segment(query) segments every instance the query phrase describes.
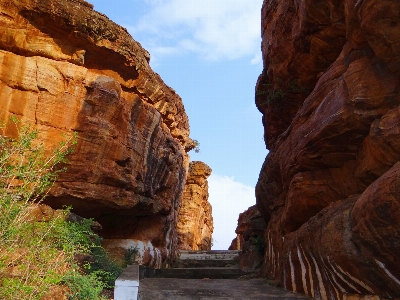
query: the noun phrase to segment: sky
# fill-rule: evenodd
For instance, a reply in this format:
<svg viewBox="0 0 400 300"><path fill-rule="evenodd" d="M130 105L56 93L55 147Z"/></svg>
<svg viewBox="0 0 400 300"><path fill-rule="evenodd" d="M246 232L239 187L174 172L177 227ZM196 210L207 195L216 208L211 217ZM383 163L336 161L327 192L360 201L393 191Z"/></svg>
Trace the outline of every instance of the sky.
<svg viewBox="0 0 400 300"><path fill-rule="evenodd" d="M262 70L260 20L262 0L120 0L116 1L102 0L88 0L94 5L94 9L105 14L113 21L127 29L134 39L150 52L152 69L160 75L166 84L173 88L182 98L189 119L191 138L200 141L200 153L189 152L192 161L203 161L212 168L213 172L209 179L209 201L213 208L214 228L212 249L221 250L227 249L235 235L235 231L239 214L256 203L254 190L262 164L267 154L263 139L263 131L261 116L254 104L255 85L258 77Z"/></svg>

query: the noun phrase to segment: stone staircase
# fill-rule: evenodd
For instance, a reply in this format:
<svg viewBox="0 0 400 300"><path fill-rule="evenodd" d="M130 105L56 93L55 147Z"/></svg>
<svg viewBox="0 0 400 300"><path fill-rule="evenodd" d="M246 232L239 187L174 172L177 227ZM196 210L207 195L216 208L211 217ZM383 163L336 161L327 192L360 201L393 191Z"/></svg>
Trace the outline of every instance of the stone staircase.
<svg viewBox="0 0 400 300"><path fill-rule="evenodd" d="M175 267L179 268L192 267L228 267L238 265L238 260L239 250L219 250L199 251L181 250L179 257L175 263Z"/></svg>
<svg viewBox="0 0 400 300"><path fill-rule="evenodd" d="M144 267L141 267L141 278L149 278L153 277L164 278L199 279L234 279L247 274L239 268L238 261L239 251L220 250L202 251L197 251L181 250L179 257L170 267L156 270Z"/></svg>
<svg viewBox="0 0 400 300"><path fill-rule="evenodd" d="M216 299L233 300L267 299L272 300L286 300L311 299L307 296L293 293L274 286L269 286L263 278L252 278L255 276L246 276L242 278L247 280L238 280L237 278L249 274L241 271L238 265L238 261L239 251L217 251L180 251L180 255L173 265L163 269L154 269L140 265L140 283L138 291L138 298L125 298L120 300L167 300L212 300Z"/></svg>

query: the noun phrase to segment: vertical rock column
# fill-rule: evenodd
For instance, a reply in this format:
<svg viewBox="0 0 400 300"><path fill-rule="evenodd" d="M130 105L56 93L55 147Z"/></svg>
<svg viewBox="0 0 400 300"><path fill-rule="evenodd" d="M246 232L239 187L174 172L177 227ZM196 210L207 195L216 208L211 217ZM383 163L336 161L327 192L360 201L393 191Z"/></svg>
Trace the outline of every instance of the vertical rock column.
<svg viewBox="0 0 400 300"><path fill-rule="evenodd" d="M178 248L184 250L211 250L212 235L213 229L213 224L212 209L211 205L208 201L208 183L207 178L211 175L212 169L204 163L199 161L190 162L188 175L179 211L177 228L178 232Z"/></svg>

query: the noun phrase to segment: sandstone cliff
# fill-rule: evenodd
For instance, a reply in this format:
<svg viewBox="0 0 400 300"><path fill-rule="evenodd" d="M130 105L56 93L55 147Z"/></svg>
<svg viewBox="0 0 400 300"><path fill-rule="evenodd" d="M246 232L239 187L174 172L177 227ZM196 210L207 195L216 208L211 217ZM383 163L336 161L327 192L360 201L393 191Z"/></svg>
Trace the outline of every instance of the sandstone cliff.
<svg viewBox="0 0 400 300"><path fill-rule="evenodd" d="M50 148L62 138L62 134L70 135L73 130L79 133L78 143L67 164L68 171L62 174L45 202L56 208L65 205L72 205L76 214L94 218L104 226L101 235L107 238L105 245L122 255L127 247L137 247L141 253L139 261L154 266L159 266L177 250L177 213L185 182L188 160L186 152L195 146L189 136L188 120L181 99L149 66L150 55L124 29L111 21L105 16L93 10L91 5L82 0L0 0L0 121L6 121L12 114L36 127L40 132L40 137ZM13 127L8 127L8 134L13 134Z"/></svg>
<svg viewBox="0 0 400 300"><path fill-rule="evenodd" d="M264 0L262 11L262 46L264 69L256 86L256 103L263 116L266 146L270 151L262 168L256 189L257 207L268 224L264 237L266 247L263 270L265 275L279 280L286 289L308 294L318 299L343 299L351 294L378 295L382 298L400 298L400 162L400 93L400 2L393 0L308 0L290 1Z"/></svg>
<svg viewBox="0 0 400 300"><path fill-rule="evenodd" d="M239 265L242 270L253 271L260 268L263 261L263 256L264 246L263 235L266 227L266 223L255 205L253 205L244 212L239 214L238 225L235 231L238 236L234 239L233 239L229 250L242 250L239 254Z"/></svg>
<svg viewBox="0 0 400 300"><path fill-rule="evenodd" d="M213 225L212 208L211 204L208 201L208 183L207 178L211 175L212 169L202 162L196 161L190 163L188 175L179 211L177 228L178 234L178 247L182 250L211 250L212 242Z"/></svg>

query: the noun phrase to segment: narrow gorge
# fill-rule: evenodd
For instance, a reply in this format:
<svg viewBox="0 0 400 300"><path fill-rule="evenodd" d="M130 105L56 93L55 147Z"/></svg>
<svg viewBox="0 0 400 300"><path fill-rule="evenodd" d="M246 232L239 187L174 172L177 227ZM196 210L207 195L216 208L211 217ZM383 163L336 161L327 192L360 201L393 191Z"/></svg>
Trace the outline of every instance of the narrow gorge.
<svg viewBox="0 0 400 300"><path fill-rule="evenodd" d="M255 85L255 103L262 116L265 145L269 152L261 169L255 191L256 203L240 215L230 250L241 250L238 263L242 271L256 274L287 290L324 300L366 299L400 299L400 0L264 0L261 13L263 71ZM170 266L181 250L210 250L213 245L214 219L208 189L213 166L200 161L191 161L188 153L199 145L191 139L189 121L182 99L150 66L150 53L130 36L127 29L115 23L84 0L0 0L0 122L6 124L5 134L10 137L17 136L17 128L8 119L15 117L39 131L39 140L50 150L62 140L78 133L77 142L65 165L67 171L60 174L44 203L54 209L71 206L75 214L98 221L103 245L119 263L130 249L137 251L136 263L158 269Z"/></svg>

